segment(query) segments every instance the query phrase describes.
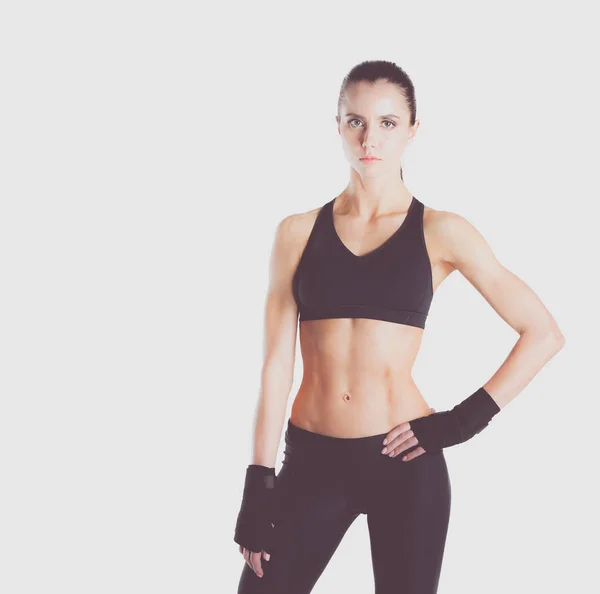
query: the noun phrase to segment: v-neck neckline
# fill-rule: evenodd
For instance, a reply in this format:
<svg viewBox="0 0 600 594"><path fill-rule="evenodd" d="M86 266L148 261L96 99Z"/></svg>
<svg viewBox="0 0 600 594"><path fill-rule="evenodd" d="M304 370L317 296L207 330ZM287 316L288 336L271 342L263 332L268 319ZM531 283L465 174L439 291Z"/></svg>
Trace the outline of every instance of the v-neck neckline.
<svg viewBox="0 0 600 594"><path fill-rule="evenodd" d="M385 240L381 244L362 255L357 255L348 248L342 240L335 227L333 212L334 203L337 197L330 201L329 215L331 229L337 241L344 250L354 258L358 260L364 259L380 251L392 242L393 239L399 235L405 226L407 221L416 202L415 196L411 194L411 200L404 219L397 229Z"/></svg>

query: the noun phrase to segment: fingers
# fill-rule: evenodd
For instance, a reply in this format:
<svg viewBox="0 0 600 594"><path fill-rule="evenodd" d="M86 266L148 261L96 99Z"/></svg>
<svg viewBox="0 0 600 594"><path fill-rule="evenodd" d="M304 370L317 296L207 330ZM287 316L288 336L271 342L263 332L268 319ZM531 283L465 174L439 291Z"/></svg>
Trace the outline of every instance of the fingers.
<svg viewBox="0 0 600 594"><path fill-rule="evenodd" d="M260 577L262 577L263 573L261 560L262 552L251 552L250 557L252 564L252 566L256 574Z"/></svg>
<svg viewBox="0 0 600 594"><path fill-rule="evenodd" d="M402 457L403 462L404 461L409 461L425 453L426 451L423 447L419 446L419 447Z"/></svg>
<svg viewBox="0 0 600 594"><path fill-rule="evenodd" d="M386 436L383 442L383 446L390 444L393 440L404 432L410 429L409 423L405 422L393 428ZM388 450L389 452L389 447Z"/></svg>
<svg viewBox="0 0 600 594"><path fill-rule="evenodd" d="M396 457L401 454L405 451L419 444L418 439L414 436L413 432L409 430L409 431L403 434L395 440L387 447L389 448L386 454L390 457Z"/></svg>
<svg viewBox="0 0 600 594"><path fill-rule="evenodd" d="M401 452L417 444L418 442L412 430L409 428L393 439L382 449L382 453L393 457L397 456Z"/></svg>
<svg viewBox="0 0 600 594"><path fill-rule="evenodd" d="M261 561L261 557L264 554L266 560L269 560L270 556L269 554L264 552L265 551L257 552L249 551L248 549L240 546L240 548L243 549L243 556L246 562L249 566L259 577L263 577L263 571Z"/></svg>
<svg viewBox="0 0 600 594"><path fill-rule="evenodd" d="M418 444L418 440L415 438L410 442L410 438L414 437L414 434L410 428L410 422L405 422L393 428L386 436L382 444L383 445L382 454L390 455L390 457L395 457L402 452ZM431 414L436 412L434 408L430 406Z"/></svg>

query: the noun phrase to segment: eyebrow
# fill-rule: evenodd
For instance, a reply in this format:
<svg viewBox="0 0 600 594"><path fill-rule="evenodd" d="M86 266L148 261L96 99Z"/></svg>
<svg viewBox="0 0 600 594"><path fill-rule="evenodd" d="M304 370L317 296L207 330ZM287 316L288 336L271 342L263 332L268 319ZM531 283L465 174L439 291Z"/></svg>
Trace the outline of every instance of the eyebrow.
<svg viewBox="0 0 600 594"><path fill-rule="evenodd" d="M394 114L388 114L380 116L380 119L393 118L400 119L400 117ZM365 119L361 115L353 113L348 113L347 112L346 117L357 117L363 119Z"/></svg>

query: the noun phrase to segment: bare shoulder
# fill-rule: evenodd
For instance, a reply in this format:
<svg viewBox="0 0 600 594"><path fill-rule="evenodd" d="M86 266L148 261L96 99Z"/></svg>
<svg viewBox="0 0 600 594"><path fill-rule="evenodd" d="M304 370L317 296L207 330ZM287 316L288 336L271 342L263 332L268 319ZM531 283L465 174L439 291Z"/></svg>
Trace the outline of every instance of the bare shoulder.
<svg viewBox="0 0 600 594"><path fill-rule="evenodd" d="M285 228L285 232L300 239L309 235L316 220L316 218L322 206L320 206L304 212L288 214L280 223L280 225Z"/></svg>
<svg viewBox="0 0 600 594"><path fill-rule="evenodd" d="M424 216L424 232L437 259L456 267L456 256L466 248L473 248L486 243L481 234L466 217L456 212L425 207Z"/></svg>
<svg viewBox="0 0 600 594"><path fill-rule="evenodd" d="M299 256L303 250L307 242L316 220L318 214L322 206L304 212L294 213L287 215L279 222L276 233L278 242L286 246L293 253Z"/></svg>
<svg viewBox="0 0 600 594"><path fill-rule="evenodd" d="M424 229L433 236L440 236L458 231L465 224L469 224L467 220L461 215L452 211L436 209L425 205L424 214Z"/></svg>
<svg viewBox="0 0 600 594"><path fill-rule="evenodd" d="M273 275L286 279L295 272L321 207L317 207L306 212L294 213L287 215L277 223L271 258Z"/></svg>

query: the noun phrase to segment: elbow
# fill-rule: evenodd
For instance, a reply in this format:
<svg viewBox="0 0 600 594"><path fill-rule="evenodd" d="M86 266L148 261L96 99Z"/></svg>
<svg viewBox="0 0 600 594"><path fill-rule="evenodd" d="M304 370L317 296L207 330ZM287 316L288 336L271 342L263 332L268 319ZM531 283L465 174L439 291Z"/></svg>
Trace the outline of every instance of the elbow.
<svg viewBox="0 0 600 594"><path fill-rule="evenodd" d="M562 349L564 347L565 343L565 338L561 331L557 328L553 333L554 340L556 344L557 351Z"/></svg>
<svg viewBox="0 0 600 594"><path fill-rule="evenodd" d="M553 351L558 352L564 347L565 343L565 338L563 334L558 327L555 326L547 333L545 342L550 345Z"/></svg>
<svg viewBox="0 0 600 594"><path fill-rule="evenodd" d="M526 329L523 334L525 334L531 337L537 342L544 345L548 349L556 353L564 347L565 343L565 338L563 334L557 326L553 326L551 329L546 328L542 330L541 328L533 329L535 328Z"/></svg>
<svg viewBox="0 0 600 594"><path fill-rule="evenodd" d="M562 349L565 344L565 338L563 334L555 321L553 319L553 323L551 326L550 332L551 338L557 349L558 350Z"/></svg>

